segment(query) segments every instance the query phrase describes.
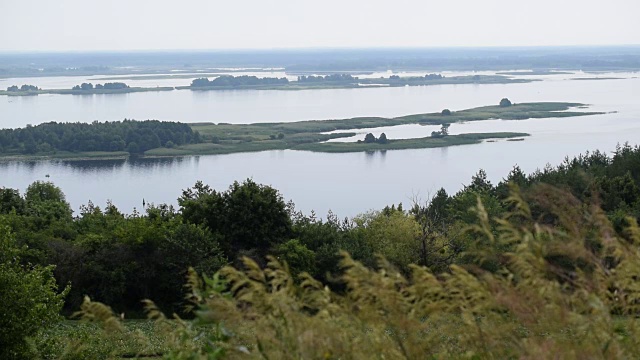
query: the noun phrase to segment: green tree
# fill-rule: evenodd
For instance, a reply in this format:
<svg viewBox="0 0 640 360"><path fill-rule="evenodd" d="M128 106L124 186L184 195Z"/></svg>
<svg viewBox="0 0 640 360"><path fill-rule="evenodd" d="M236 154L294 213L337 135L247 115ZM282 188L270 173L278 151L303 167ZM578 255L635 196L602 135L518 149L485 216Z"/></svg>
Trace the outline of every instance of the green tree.
<svg viewBox="0 0 640 360"><path fill-rule="evenodd" d="M21 264L20 252L10 231L0 216L0 359L22 359L31 357L27 344L26 338L35 336L61 319L59 313L62 307L64 298L69 289L67 286L60 294L52 273L54 266L45 267Z"/></svg>
<svg viewBox="0 0 640 360"><path fill-rule="evenodd" d="M382 255L394 264L404 270L408 270L407 266L412 263L418 263L420 252L419 242L417 241L420 229L419 225L414 216L408 215L401 211L396 210L392 210L388 212L379 212L362 215L354 220L358 225L356 231L361 232L365 240L372 248L375 253Z"/></svg>
<svg viewBox="0 0 640 360"><path fill-rule="evenodd" d="M37 181L29 185L25 193L24 198L26 206L25 212L34 218L34 223L41 229L48 226L57 221L71 222L72 218L72 210L61 189L50 182Z"/></svg>
<svg viewBox="0 0 640 360"><path fill-rule="evenodd" d="M313 275L316 272L315 253L309 249L297 239L293 239L277 246L274 250L274 252L279 260L287 263L290 269L292 275L297 275L303 272L306 272Z"/></svg>
<svg viewBox="0 0 640 360"><path fill-rule="evenodd" d="M6 214L12 211L16 211L17 214L24 214L25 203L24 199L20 195L19 191L14 189L8 188L0 188L0 214Z"/></svg>
<svg viewBox="0 0 640 360"><path fill-rule="evenodd" d="M272 247L288 240L291 234L291 220L285 203L280 193L272 187L258 184L249 179L242 183L234 182L227 191L220 193L213 190L199 182L191 189L184 190L182 197L178 200L184 219L190 223L206 225L213 232L221 235L221 246L231 261L242 252L254 253L259 257L264 257Z"/></svg>
<svg viewBox="0 0 640 360"><path fill-rule="evenodd" d="M375 136L371 133L367 133L364 139L365 144L366 143L375 143L377 140Z"/></svg>
<svg viewBox="0 0 640 360"><path fill-rule="evenodd" d="M378 139L377 142L381 144L387 144L388 142L388 141L387 137L385 133L382 133Z"/></svg>
<svg viewBox="0 0 640 360"><path fill-rule="evenodd" d="M511 101L507 98L503 98L502 100L501 98L500 104L499 102L500 107L508 107L512 106L512 105Z"/></svg>

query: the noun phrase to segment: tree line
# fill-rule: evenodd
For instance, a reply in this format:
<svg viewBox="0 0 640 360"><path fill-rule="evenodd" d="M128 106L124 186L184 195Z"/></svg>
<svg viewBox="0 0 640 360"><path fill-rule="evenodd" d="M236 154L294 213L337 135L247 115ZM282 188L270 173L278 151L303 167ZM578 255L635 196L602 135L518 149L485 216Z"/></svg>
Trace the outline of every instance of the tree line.
<svg viewBox="0 0 640 360"><path fill-rule="evenodd" d="M121 82L111 82L113 83L97 84L95 86L91 83L81 83L83 84L73 86L71 90L81 91L102 90L112 90L127 89L131 87L126 84Z"/></svg>
<svg viewBox="0 0 640 360"><path fill-rule="evenodd" d="M331 75L321 76L323 75L315 76L311 75L307 76L298 76L297 81L301 83L308 83L331 82L356 82L360 79L358 77L354 77L349 74L329 74Z"/></svg>
<svg viewBox="0 0 640 360"><path fill-rule="evenodd" d="M243 86L266 85L277 85L288 84L289 82L287 78L259 78L255 76L250 76L244 75L240 76L224 75L211 80L204 78L200 78L192 80L191 87L230 87Z"/></svg>
<svg viewBox="0 0 640 360"><path fill-rule="evenodd" d="M113 122L73 123L61 123L53 122L16 129L0 129L0 154L22 154L53 153L60 151L80 152L89 151L126 151L135 154L159 147L171 147L178 145L197 143L201 142L200 133L194 131L186 124L174 122L163 122L155 120L139 121L126 120Z"/></svg>
<svg viewBox="0 0 640 360"><path fill-rule="evenodd" d="M17 85L9 86L7 89L8 92L27 91L37 91L41 89L36 86L26 84L19 87Z"/></svg>

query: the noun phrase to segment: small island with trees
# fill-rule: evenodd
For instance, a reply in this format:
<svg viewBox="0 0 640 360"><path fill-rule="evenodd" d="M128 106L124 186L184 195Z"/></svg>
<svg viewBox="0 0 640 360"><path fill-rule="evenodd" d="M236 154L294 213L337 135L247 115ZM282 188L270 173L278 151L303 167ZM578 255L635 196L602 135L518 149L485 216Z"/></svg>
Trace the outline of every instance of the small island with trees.
<svg viewBox="0 0 640 360"><path fill-rule="evenodd" d="M350 152L428 148L480 143L489 139L520 139L529 135L525 133L499 132L450 135L448 129L451 123L497 119L514 120L536 118L567 117L594 115L601 112L569 111L575 107L584 107L584 104L552 102L512 104L504 107L504 98L500 105L488 106L464 110L411 115L393 118L373 117L362 117L337 120L305 121L278 123L231 124L161 122L153 120L143 121L126 120L121 122L65 123L52 122L24 128L0 130L0 159L32 159L47 158L70 159L119 158L130 156L163 157L232 153L287 149L320 152ZM409 124L438 125L442 128L426 137L407 139L389 139L384 133L377 139L371 132L362 140L355 142L326 142L332 139L354 137L358 129L370 129ZM348 131L335 134L336 130Z"/></svg>
<svg viewBox="0 0 640 360"><path fill-rule="evenodd" d="M111 83L97 84L87 83L83 83L74 86L70 89L42 89L33 85L23 85L19 87L15 85L8 87L6 91L0 91L0 95L15 96L27 96L43 94L70 94L77 95L100 94L115 94L152 91L167 91L174 90L174 87L131 87L124 83L120 82L113 82Z"/></svg>
<svg viewBox="0 0 640 360"><path fill-rule="evenodd" d="M297 81L290 81L285 78L259 78L255 76L242 76L224 75L211 80L204 78L194 79L189 86L180 86L175 89L210 90L248 89L273 90L294 90L317 89L348 88L417 86L453 84L497 84L522 83L536 81L529 79L515 79L509 76L495 75L472 75L445 77L440 74L428 74L420 76L401 77L397 75L392 75L387 78L361 78L346 74L332 74L328 75L304 75L298 76Z"/></svg>
<svg viewBox="0 0 640 360"><path fill-rule="evenodd" d="M94 84L87 82L74 86L70 89L42 89L34 85L11 86L4 90L0 90L0 95L15 96L26 96L44 94L69 94L76 95L99 94L117 94L137 92L182 90L204 91L211 90L297 90L320 89L340 89L374 87L392 87L458 84L496 84L525 83L540 80L526 79L517 79L509 76L499 75L470 75L446 77L440 74L427 74L423 76L417 76L401 77L397 75L392 75L387 78L360 78L347 74L337 74L326 75L299 75L296 81L291 81L286 78L262 77L243 75L239 76L227 75L216 76L211 80L207 77L194 78L189 86L163 87L133 87L121 82L114 82L102 84Z"/></svg>

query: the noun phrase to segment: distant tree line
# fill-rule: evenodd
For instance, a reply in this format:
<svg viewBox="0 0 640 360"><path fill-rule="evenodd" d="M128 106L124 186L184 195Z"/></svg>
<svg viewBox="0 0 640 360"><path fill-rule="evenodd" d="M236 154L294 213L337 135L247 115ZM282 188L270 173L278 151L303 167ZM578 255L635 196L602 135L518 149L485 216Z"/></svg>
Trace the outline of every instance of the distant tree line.
<svg viewBox="0 0 640 360"><path fill-rule="evenodd" d="M121 82L112 82L114 83L97 84L95 86L91 83L83 83L79 85L75 85L71 90L79 90L83 91L94 90L99 90L103 89L108 90L113 90L126 89L130 87L126 84Z"/></svg>
<svg viewBox="0 0 640 360"><path fill-rule="evenodd" d="M359 78L348 74L330 74L332 75L320 76L315 76L311 75L307 76L298 76L298 82L303 83L331 82L354 82L359 80Z"/></svg>
<svg viewBox="0 0 640 360"><path fill-rule="evenodd" d="M75 152L82 151L127 151L131 153L139 153L162 146L167 147L201 142L200 133L194 131L186 124L174 122L162 122L155 120L141 121L125 120L121 122L66 123L51 122L25 128L0 130L0 153L15 153L22 154L51 153L59 150Z"/></svg>
<svg viewBox="0 0 640 360"><path fill-rule="evenodd" d="M11 86L7 88L7 91L11 92L24 91L37 91L41 89L36 86L32 85L26 85L26 84L19 87L16 85Z"/></svg>
<svg viewBox="0 0 640 360"><path fill-rule="evenodd" d="M439 80L445 78L441 74L437 74L433 73L434 74L427 74L423 77L411 77L407 79L412 80L424 80L422 79L429 80ZM392 75L388 78L391 80L399 80L403 79L400 76L396 75Z"/></svg>
<svg viewBox="0 0 640 360"><path fill-rule="evenodd" d="M202 78L194 79L191 84L191 87L217 87L215 86L224 87L248 86L259 85L280 85L289 83L288 79L284 78L259 78L255 76L246 76L248 75L238 76L224 75L211 80L207 78Z"/></svg>

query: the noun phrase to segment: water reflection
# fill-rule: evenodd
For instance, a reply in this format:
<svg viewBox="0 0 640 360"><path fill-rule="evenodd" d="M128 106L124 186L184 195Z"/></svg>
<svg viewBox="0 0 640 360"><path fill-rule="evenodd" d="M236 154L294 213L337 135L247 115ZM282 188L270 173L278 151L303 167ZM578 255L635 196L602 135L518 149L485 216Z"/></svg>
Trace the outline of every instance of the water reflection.
<svg viewBox="0 0 640 360"><path fill-rule="evenodd" d="M359 115L397 116L420 112L439 111L446 107L452 110L490 104L506 96L517 102L534 101L574 101L592 104L592 111L619 111L614 114L574 118L509 121L495 120L454 125L451 130L466 132L512 131L532 133L525 141L513 142L503 141L444 148L362 153L330 154L285 150L212 156L174 158L82 161L46 161L0 162L0 185L24 190L34 180L51 180L62 189L75 210L90 200L101 207L109 199L126 213L141 205L142 197L148 202L176 204L181 191L200 180L219 190L224 190L234 181L249 178L275 187L306 213L313 209L322 216L330 209L340 216L349 216L397 202L408 203L416 194L425 197L443 187L450 193L455 193L481 168L485 169L491 182L499 182L517 162L527 173L549 164L558 164L567 156L574 156L589 150L613 151L617 143L640 144L640 106L636 98L640 90L640 79L587 81L566 81L560 79L526 84L467 86L440 86L385 89L339 90L300 92L213 92L205 93L177 92L170 96L158 93L127 94L117 99L107 96L80 97L51 95L34 98L8 99L0 96L1 127L40 121L44 117L57 116L66 121L86 121L128 117L149 118L160 113L166 120L186 120L192 116L204 121L249 122L312 118L336 118Z"/></svg>

